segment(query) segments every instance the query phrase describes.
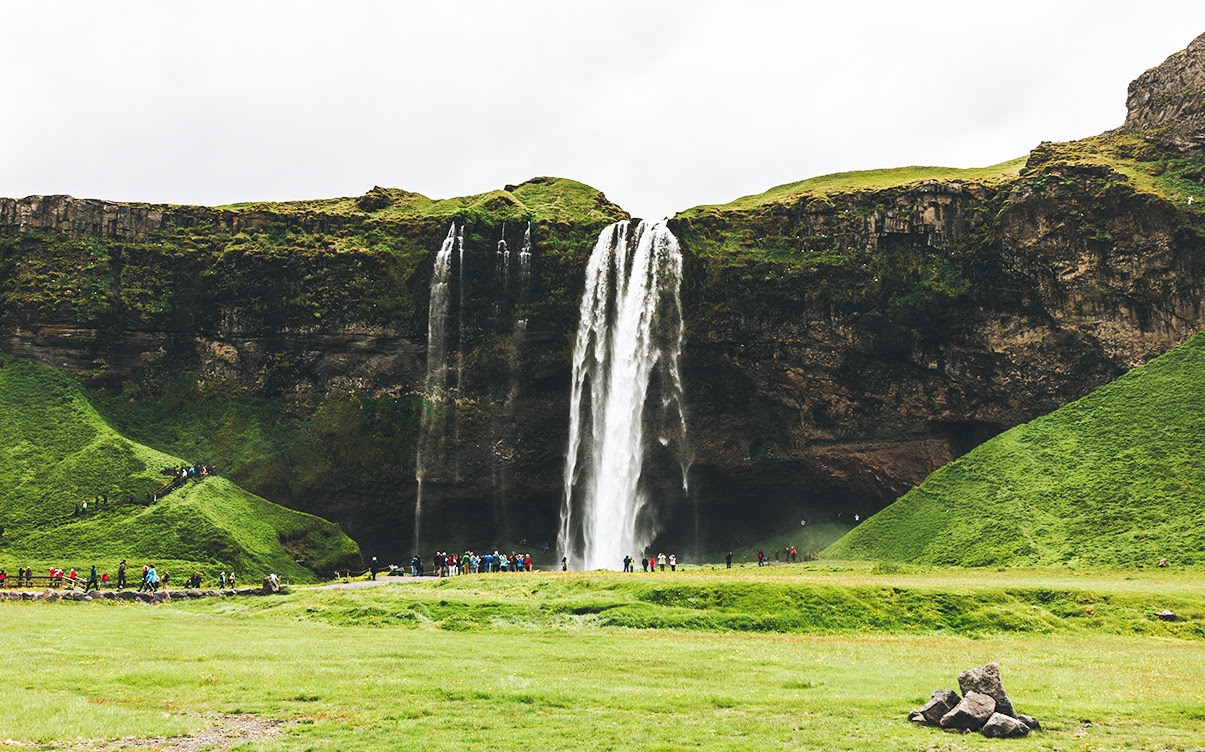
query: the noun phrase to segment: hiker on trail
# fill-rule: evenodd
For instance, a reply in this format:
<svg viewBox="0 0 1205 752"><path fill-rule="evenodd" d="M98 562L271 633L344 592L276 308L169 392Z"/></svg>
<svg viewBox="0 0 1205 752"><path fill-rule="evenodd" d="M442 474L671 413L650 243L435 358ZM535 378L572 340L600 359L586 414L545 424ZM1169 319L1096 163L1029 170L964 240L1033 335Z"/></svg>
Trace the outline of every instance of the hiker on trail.
<svg viewBox="0 0 1205 752"><path fill-rule="evenodd" d="M152 591L157 590L159 582L159 576L153 564L148 567L145 577L147 590Z"/></svg>
<svg viewBox="0 0 1205 752"><path fill-rule="evenodd" d="M117 577L116 588L119 590L123 589L127 587L126 574L126 566L127 562L124 558L119 565Z"/></svg>
<svg viewBox="0 0 1205 752"><path fill-rule="evenodd" d="M106 570L106 572L102 573L100 577L100 589L107 589L110 579L109 575Z"/></svg>
<svg viewBox="0 0 1205 752"><path fill-rule="evenodd" d="M99 590L99 581L96 566L93 564L90 569L90 573L85 588L85 592L94 589Z"/></svg>
<svg viewBox="0 0 1205 752"><path fill-rule="evenodd" d="M667 556L662 552L658 554L657 561L660 567L660 571L664 572L665 567L667 562Z"/></svg>
<svg viewBox="0 0 1205 752"><path fill-rule="evenodd" d="M149 571L150 567L143 565L142 570L142 577L139 592L145 591L150 589L149 584Z"/></svg>
<svg viewBox="0 0 1205 752"><path fill-rule="evenodd" d="M369 567L369 579L375 581L378 568L378 562L377 557L373 556L371 560Z"/></svg>
<svg viewBox="0 0 1205 752"><path fill-rule="evenodd" d="M726 564L726 568L731 568L733 556L733 552L729 551L725 558Z"/></svg>
<svg viewBox="0 0 1205 752"><path fill-rule="evenodd" d="M760 548L757 553L758 562L758 566L761 567L765 565L765 554Z"/></svg>
<svg viewBox="0 0 1205 752"><path fill-rule="evenodd" d="M668 559L671 570L671 572L676 571L676 565L677 563L676 554L671 554Z"/></svg>

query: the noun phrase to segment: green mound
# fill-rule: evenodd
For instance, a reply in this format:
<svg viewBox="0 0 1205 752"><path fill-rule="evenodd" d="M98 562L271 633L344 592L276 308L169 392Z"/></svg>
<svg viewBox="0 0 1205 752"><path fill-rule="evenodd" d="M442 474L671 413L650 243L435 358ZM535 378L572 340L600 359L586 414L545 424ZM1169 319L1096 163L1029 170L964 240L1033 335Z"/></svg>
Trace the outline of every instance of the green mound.
<svg viewBox="0 0 1205 752"><path fill-rule="evenodd" d="M772 188L762 193L739 198L727 204L695 207L681 213L683 217L701 216L715 210L750 209L769 204L791 203L807 197L818 198L838 194L878 191L912 185L931 180L946 181L961 181L991 184L1005 182L1017 178L1026 162L1027 156L992 166L979 168L956 168L929 166L914 166L846 172L820 176Z"/></svg>
<svg viewBox="0 0 1205 752"><path fill-rule="evenodd" d="M329 571L359 559L358 547L336 526L317 517L289 510L249 493L220 476L192 480L148 505L148 499L170 479L160 471L185 466L189 462L124 438L99 416L74 380L51 369L22 362L0 362L0 523L5 529L0 544L0 567L11 570L27 565L85 568L92 563L112 569L122 559L143 563L151 561L173 572L225 569L256 577L273 570L290 580L313 580L315 571ZM79 511L85 501L90 506L84 514Z"/></svg>
<svg viewBox="0 0 1205 752"><path fill-rule="evenodd" d="M421 194L400 189L375 187L363 196L303 201L242 203L219 207L239 211L260 211L295 214L308 212L339 216L371 215L391 219L463 219L487 215L496 220L544 220L556 222L587 224L609 223L624 212L608 200L603 193L583 183L563 178L537 177L518 185L470 196L441 199L432 199Z"/></svg>
<svg viewBox="0 0 1205 752"><path fill-rule="evenodd" d="M927 480L825 550L821 556L832 559L874 559L974 566L993 565L1109 564L1127 566L1153 565L1163 557L1175 564L1205 564L1205 391L1205 334L1198 334L1185 344L1091 394L1048 415L1008 431L932 474Z"/></svg>

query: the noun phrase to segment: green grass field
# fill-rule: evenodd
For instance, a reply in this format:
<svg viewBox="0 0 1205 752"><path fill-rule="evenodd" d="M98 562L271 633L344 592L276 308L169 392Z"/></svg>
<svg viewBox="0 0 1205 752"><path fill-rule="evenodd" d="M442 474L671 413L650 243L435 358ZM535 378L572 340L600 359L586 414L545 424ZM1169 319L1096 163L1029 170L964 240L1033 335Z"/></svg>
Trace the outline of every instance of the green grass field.
<svg viewBox="0 0 1205 752"><path fill-rule="evenodd" d="M174 735L201 733L232 714L283 721L277 737L234 746L270 750L857 750L1195 750L1205 738L1205 698L1196 687L1205 666L1205 573L1198 571L969 570L912 568L890 572L867 564L811 564L728 570L706 568L662 575L602 573L469 576L440 582L407 580L353 591L302 589L283 597L198 601L163 605L0 602L0 638L11 650L0 666L0 707L32 710L5 714L0 744L116 750L144 738L174 750ZM905 715L937 688L954 687L958 671L993 660L1000 662L1006 686L1019 710L1039 717L1047 731L1007 743L910 726ZM1149 610L1171 604L1183 619L1162 623ZM945 609L941 626L922 614L925 600ZM642 626L615 626L639 614ZM701 616L696 624L682 620L683 610ZM778 612L779 625L758 617Z"/></svg>
<svg viewBox="0 0 1205 752"><path fill-rule="evenodd" d="M86 571L93 564L115 576L118 561L153 563L181 577L198 570L212 581L221 569L257 580L272 570L291 580L312 581L315 571L329 571L359 562L358 548L334 523L282 507L247 492L220 476L191 481L149 506L141 502L169 479L159 471L203 460L176 457L132 441L112 429L93 408L74 379L50 369L18 361L5 361L0 367L0 499L0 523L5 529L0 544L0 567L12 572L26 565L43 575L50 566ZM78 516L76 509L87 501L92 507L88 514ZM107 497L108 504L97 505L97 497Z"/></svg>

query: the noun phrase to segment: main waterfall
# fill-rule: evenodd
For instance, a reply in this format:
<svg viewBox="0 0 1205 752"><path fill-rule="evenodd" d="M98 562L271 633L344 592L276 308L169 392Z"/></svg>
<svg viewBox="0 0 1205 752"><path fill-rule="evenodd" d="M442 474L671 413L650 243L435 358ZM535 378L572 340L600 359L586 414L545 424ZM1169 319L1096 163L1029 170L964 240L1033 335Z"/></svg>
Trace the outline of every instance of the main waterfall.
<svg viewBox="0 0 1205 752"><path fill-rule="evenodd" d="M663 222L651 224L622 221L603 229L588 263L574 352L570 402L570 422L558 547L574 568L619 568L624 554L639 556L657 534L656 511L643 484L645 426L658 419L662 447L675 443L682 457L682 485L686 486L685 429L679 359L684 330L679 292L683 262L677 241ZM649 394L655 376L659 394Z"/></svg>

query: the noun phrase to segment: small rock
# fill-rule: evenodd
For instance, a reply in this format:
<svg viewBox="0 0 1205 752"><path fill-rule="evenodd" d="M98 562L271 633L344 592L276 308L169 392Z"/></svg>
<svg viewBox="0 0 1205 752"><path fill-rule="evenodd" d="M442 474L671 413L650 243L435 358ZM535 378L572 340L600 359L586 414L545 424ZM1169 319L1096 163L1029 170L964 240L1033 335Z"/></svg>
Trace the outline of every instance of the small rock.
<svg viewBox="0 0 1205 752"><path fill-rule="evenodd" d="M1015 710L1002 684L998 663L993 662L980 667L966 670L960 674L958 679L960 688L965 695L971 692L977 692L988 695L994 699L996 704L995 710L1009 716L1015 717Z"/></svg>
<svg viewBox="0 0 1205 752"><path fill-rule="evenodd" d="M992 714L982 728L981 732L985 737L996 738L1017 738L1026 736L1029 732L1029 727L1018 719L997 712Z"/></svg>
<svg viewBox="0 0 1205 752"><path fill-rule="evenodd" d="M1172 622L1177 621L1178 617L1173 611L1164 609L1157 612L1155 614L1160 620Z"/></svg>
<svg viewBox="0 0 1205 752"><path fill-rule="evenodd" d="M1039 720L1032 716L1022 714L1018 714L1016 718L1027 726L1032 731L1041 731Z"/></svg>
<svg viewBox="0 0 1205 752"><path fill-rule="evenodd" d="M909 722L917 723L922 725L928 722L920 710L913 709L909 714L908 718Z"/></svg>
<svg viewBox="0 0 1205 752"><path fill-rule="evenodd" d="M995 712L996 704L994 699L988 695L972 691L967 693L957 705L940 719L939 724L942 728L956 729L979 730Z"/></svg>
<svg viewBox="0 0 1205 752"><path fill-rule="evenodd" d="M955 707L961 699L957 693L949 689L942 689L932 693L931 700L918 710L923 716L927 722L936 725L940 723L942 717Z"/></svg>

